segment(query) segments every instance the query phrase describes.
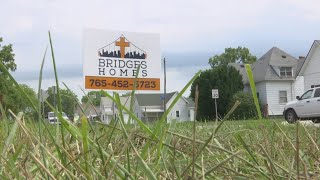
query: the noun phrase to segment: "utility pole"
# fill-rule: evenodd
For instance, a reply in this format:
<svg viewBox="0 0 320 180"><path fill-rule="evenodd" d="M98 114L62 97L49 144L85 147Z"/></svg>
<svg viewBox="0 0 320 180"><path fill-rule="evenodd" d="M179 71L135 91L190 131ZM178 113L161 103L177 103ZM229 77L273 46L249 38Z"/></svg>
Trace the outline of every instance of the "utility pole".
<svg viewBox="0 0 320 180"><path fill-rule="evenodd" d="M52 86L54 98L54 107L56 110L56 94L55 96L56 92L56 86Z"/></svg>
<svg viewBox="0 0 320 180"><path fill-rule="evenodd" d="M166 106L166 60L164 57L163 61L164 67L164 113L166 113L166 109L167 111ZM166 123L167 121L167 115L166 117Z"/></svg>

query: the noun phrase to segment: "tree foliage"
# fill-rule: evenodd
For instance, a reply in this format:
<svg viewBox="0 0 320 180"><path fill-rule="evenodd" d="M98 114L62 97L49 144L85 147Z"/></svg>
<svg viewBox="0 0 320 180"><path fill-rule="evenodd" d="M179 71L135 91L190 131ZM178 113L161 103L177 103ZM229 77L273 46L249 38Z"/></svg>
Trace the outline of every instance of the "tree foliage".
<svg viewBox="0 0 320 180"><path fill-rule="evenodd" d="M12 48L12 44L2 46L1 44L3 41L3 40L0 36L0 62L4 64L9 71L15 71L17 67L17 66L14 61L14 54ZM1 76L3 75L1 74L0 74Z"/></svg>
<svg viewBox="0 0 320 180"><path fill-rule="evenodd" d="M61 103L62 107L62 111L66 113L68 115L74 115L77 102L75 98L77 98L76 94L66 89L60 89ZM55 106L55 104L57 108L58 98L56 91L54 94L54 91L52 87L49 87L47 91L49 95L49 96L46 100L53 106ZM46 115L49 111L50 113L52 110L48 105L46 102L44 108L45 113Z"/></svg>
<svg viewBox="0 0 320 180"><path fill-rule="evenodd" d="M27 97L18 90L15 85L13 85L7 81L3 82L5 83L1 83L3 86L2 90L3 88L4 95L2 101L3 105L6 110L10 109L13 113L24 112L27 116L31 117L35 117L36 114ZM19 84L26 94L30 97L31 101L35 104L37 103L37 98L36 94L34 90L28 86L24 84ZM10 86L7 85L10 84Z"/></svg>
<svg viewBox="0 0 320 180"><path fill-rule="evenodd" d="M238 48L225 48L225 52L219 55L216 55L210 58L209 60L209 64L210 64L212 68L221 65L227 65L230 63L239 63L250 64L256 61L256 56L250 54L249 50L248 48L239 46Z"/></svg>
<svg viewBox="0 0 320 180"><path fill-rule="evenodd" d="M231 108L237 100L241 102L241 103L229 118L239 120L247 119L251 119L257 116L255 104L251 93L243 92L244 91L240 91L233 95L233 96L228 107Z"/></svg>
<svg viewBox="0 0 320 180"><path fill-rule="evenodd" d="M229 104L233 95L237 92L243 90L242 77L238 71L233 67L224 65L203 71L200 76L194 81L191 87L191 96L194 100L195 90L198 84L199 94L198 108L197 115L197 119L202 120L200 119L209 120L215 118L215 114L214 99L212 99L212 89L219 89L219 99L217 99L217 110L219 115L223 116L227 113Z"/></svg>
<svg viewBox="0 0 320 180"><path fill-rule="evenodd" d="M9 80L7 76L0 70L0 102L3 106L6 109L10 108L15 107L15 102L12 102L10 97L16 92L16 89L14 87L13 82ZM11 44L7 45L2 45L3 40L0 36L0 63L1 63L10 71L15 71L17 66L16 65L14 61L14 55ZM11 109L14 111L15 111L15 109ZM0 113L0 118L1 116L1 111ZM14 103L12 104L9 103Z"/></svg>
<svg viewBox="0 0 320 180"><path fill-rule="evenodd" d="M106 96L99 91L92 91L88 93L87 96L83 96L81 100L82 103L87 103L89 101L89 97L90 98L93 104L93 105L98 106L99 106L101 101L101 97L105 97Z"/></svg>

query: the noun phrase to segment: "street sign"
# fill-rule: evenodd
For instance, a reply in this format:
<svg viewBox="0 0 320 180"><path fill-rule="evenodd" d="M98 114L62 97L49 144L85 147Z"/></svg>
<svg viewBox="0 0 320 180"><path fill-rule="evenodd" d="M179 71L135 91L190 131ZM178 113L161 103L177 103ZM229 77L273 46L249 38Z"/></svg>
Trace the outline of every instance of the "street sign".
<svg viewBox="0 0 320 180"><path fill-rule="evenodd" d="M44 102L49 96L49 94L45 91L41 89L40 92L40 102Z"/></svg>
<svg viewBox="0 0 320 180"><path fill-rule="evenodd" d="M160 34L138 33L90 29L85 29L84 31L83 64L84 84L85 90L99 89L120 91L119 90L153 90L160 91L161 64L160 41ZM139 72L137 71L140 66Z"/></svg>
<svg viewBox="0 0 320 180"><path fill-rule="evenodd" d="M218 89L212 89L212 98L214 99L218 99L219 97L219 93Z"/></svg>

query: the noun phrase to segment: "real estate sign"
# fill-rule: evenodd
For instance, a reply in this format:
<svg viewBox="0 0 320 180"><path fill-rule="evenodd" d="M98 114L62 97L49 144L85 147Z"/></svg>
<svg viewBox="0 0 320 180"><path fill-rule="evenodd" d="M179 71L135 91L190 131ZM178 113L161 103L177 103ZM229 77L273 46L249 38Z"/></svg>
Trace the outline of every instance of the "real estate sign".
<svg viewBox="0 0 320 180"><path fill-rule="evenodd" d="M137 90L160 90L161 63L160 44L160 35L158 34L139 33L101 30L91 29L84 29L84 58L83 63L84 85L87 90L93 89L116 90L131 90L135 88Z"/></svg>

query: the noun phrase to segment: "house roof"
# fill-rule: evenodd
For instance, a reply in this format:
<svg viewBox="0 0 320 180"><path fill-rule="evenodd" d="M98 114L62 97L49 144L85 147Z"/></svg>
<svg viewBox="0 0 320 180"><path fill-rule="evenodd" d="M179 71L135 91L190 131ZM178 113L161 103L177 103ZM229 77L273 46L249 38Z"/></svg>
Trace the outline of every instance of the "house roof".
<svg viewBox="0 0 320 180"><path fill-rule="evenodd" d="M124 106L129 109L130 107L131 100L131 96L120 96L120 103ZM101 104L106 107L112 107L113 105L113 103L111 99L107 97L101 97Z"/></svg>
<svg viewBox="0 0 320 180"><path fill-rule="evenodd" d="M251 65L252 71L254 76L255 82L258 82L266 80L294 80L301 68L304 61L304 59L297 59L280 49L276 47L273 47L258 60ZM277 73L275 69L279 68L282 67L292 67L293 71L294 77L290 77L288 78L284 77L280 77ZM229 64L231 65L237 69L243 77L243 81L244 85L249 83L246 71L244 66L240 64L232 63Z"/></svg>
<svg viewBox="0 0 320 180"><path fill-rule="evenodd" d="M91 104L82 103L81 105L80 103L81 109L78 104L78 106L77 106L76 110L78 114L82 114L81 108L82 109L84 110L86 116L92 115L96 115L101 113L101 110L99 106L95 106Z"/></svg>
<svg viewBox="0 0 320 180"><path fill-rule="evenodd" d="M304 62L302 63L299 72L298 70L298 75L302 75L304 72L308 63L309 63L312 55L310 55L314 53L311 53L315 50L316 46L316 45L320 46L320 40L315 40L312 45L306 57Z"/></svg>
<svg viewBox="0 0 320 180"><path fill-rule="evenodd" d="M136 94L137 99L140 106L162 106L163 104L163 99L164 95L162 94ZM166 103L171 99L176 92L166 93Z"/></svg>
<svg viewBox="0 0 320 180"><path fill-rule="evenodd" d="M188 102L187 106L190 108L194 108L195 107L195 103L192 98L185 98Z"/></svg>
<svg viewBox="0 0 320 180"><path fill-rule="evenodd" d="M112 107L113 105L113 103L111 99L107 97L101 97L101 101L100 104L102 104L107 107Z"/></svg>
<svg viewBox="0 0 320 180"><path fill-rule="evenodd" d="M127 108L128 109L130 109L131 97L132 96L121 96L120 99L121 104ZM135 101L138 99L134 98Z"/></svg>

